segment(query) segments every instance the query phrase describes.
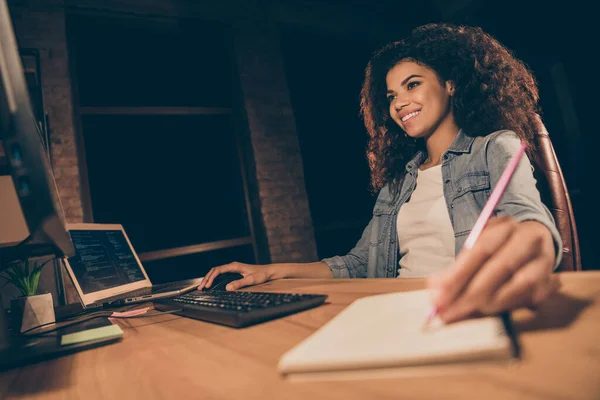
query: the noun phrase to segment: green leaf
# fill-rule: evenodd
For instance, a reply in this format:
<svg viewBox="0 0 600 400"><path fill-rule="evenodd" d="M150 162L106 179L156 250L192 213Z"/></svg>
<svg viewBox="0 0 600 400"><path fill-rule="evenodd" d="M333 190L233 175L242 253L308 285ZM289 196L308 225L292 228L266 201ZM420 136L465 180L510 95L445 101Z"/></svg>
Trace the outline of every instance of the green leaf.
<svg viewBox="0 0 600 400"><path fill-rule="evenodd" d="M27 269L26 270L27 274L24 278L25 288L26 286L27 291L27 295L29 296L31 292L32 287L31 286L31 275L29 269L29 265L27 265Z"/></svg>
<svg viewBox="0 0 600 400"><path fill-rule="evenodd" d="M5 286L9 283L13 284L21 293L24 296L32 296L37 294L42 268L55 259L51 258L40 265L36 266L35 263L28 260L19 261L11 263L8 268L4 271L4 275L0 275L0 278L6 279Z"/></svg>
<svg viewBox="0 0 600 400"><path fill-rule="evenodd" d="M29 276L27 280L27 286L29 295L35 295L35 289L37 289L38 288L34 288L34 280L33 276Z"/></svg>
<svg viewBox="0 0 600 400"><path fill-rule="evenodd" d="M37 293L39 281L41 274L41 268L37 268L33 273L31 279L31 285L32 295L38 294Z"/></svg>

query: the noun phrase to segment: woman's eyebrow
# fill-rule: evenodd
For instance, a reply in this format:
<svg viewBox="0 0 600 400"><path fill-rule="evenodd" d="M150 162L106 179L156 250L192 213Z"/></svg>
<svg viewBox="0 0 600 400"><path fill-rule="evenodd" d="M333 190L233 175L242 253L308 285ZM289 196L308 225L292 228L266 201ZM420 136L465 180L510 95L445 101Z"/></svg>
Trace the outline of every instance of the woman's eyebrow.
<svg viewBox="0 0 600 400"><path fill-rule="evenodd" d="M412 74L402 81L401 85L403 86L406 85L409 80L416 77L423 77L417 74Z"/></svg>
<svg viewBox="0 0 600 400"><path fill-rule="evenodd" d="M413 74L409 76L402 81L401 86L405 86L411 78L422 78L422 76L417 74ZM388 89L386 93L387 94L391 94L396 92L394 90Z"/></svg>

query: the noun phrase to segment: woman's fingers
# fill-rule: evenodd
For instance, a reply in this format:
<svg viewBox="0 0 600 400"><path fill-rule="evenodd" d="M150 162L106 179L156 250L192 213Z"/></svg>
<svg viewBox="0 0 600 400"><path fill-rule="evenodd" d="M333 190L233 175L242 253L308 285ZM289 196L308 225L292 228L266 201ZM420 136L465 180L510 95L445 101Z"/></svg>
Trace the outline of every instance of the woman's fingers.
<svg viewBox="0 0 600 400"><path fill-rule="evenodd" d="M531 307L534 307L546 300L551 295L559 290L561 286L561 284L558 276L554 274L550 274L546 285L539 286L533 294Z"/></svg>
<svg viewBox="0 0 600 400"><path fill-rule="evenodd" d="M500 288L486 310L487 313L495 313L503 311L510 310L525 306L530 307L538 304L545 299L558 288L559 284L558 277L547 273L547 265L541 260L535 260L528 264L514 275L507 284Z"/></svg>
<svg viewBox="0 0 600 400"><path fill-rule="evenodd" d="M203 278L200 284L197 289L200 290L201 290L206 286L211 274L213 273L214 268L211 268L208 272Z"/></svg>
<svg viewBox="0 0 600 400"><path fill-rule="evenodd" d="M458 255L454 265L447 270L442 276L440 280L434 281L429 286L438 293L433 297L434 304L443 310L453 303L458 296L465 291L471 281L481 268L502 246L506 240L513 232L517 224L510 219L505 217L491 219L472 249L464 250Z"/></svg>
<svg viewBox="0 0 600 400"><path fill-rule="evenodd" d="M534 257L528 250L523 250L526 246L514 247L519 245L512 236L492 257L488 259L469 283L464 291L449 305L440 311L440 318L447 323L453 322L467 317L475 312L489 313L490 305L497 291L510 279L516 269L521 268Z"/></svg>
<svg viewBox="0 0 600 400"><path fill-rule="evenodd" d="M238 289L242 287L259 284L265 282L268 278L266 271L263 266L258 266L245 264L243 263L236 262L217 267L212 268L206 275L201 283L198 287L198 291L204 288L210 288L217 277L221 274L228 272L236 272L241 274L245 277L231 282L224 288L229 291Z"/></svg>
<svg viewBox="0 0 600 400"><path fill-rule="evenodd" d="M452 323L466 318L473 313L479 313L482 315L488 315L529 305L531 302L531 294L536 283L534 279L520 280L515 281L515 277L520 274L516 274L515 276L499 288L497 293L494 293L492 297L485 302L477 302L468 296L459 298L454 304L440 314L440 318L446 323ZM527 271L526 274L531 275L532 266L533 262L521 267L519 273ZM501 293L500 298L497 296Z"/></svg>
<svg viewBox="0 0 600 400"><path fill-rule="evenodd" d="M498 289L482 311L488 314L496 313L502 311L515 309L524 306L533 306L544 300L558 288L558 278L552 274L552 268L554 264L555 254L554 244L547 228L538 222L528 221L520 224L519 235L515 235L526 240L514 245L524 248L531 252L532 257L519 268L515 268L513 273L507 283Z"/></svg>
<svg viewBox="0 0 600 400"><path fill-rule="evenodd" d="M552 275L552 266L554 262L554 246L549 231L540 223L533 221L517 223L508 236L495 238L503 240L503 244L480 267L467 286L451 303L440 309L440 318L448 323L463 319L474 314L490 315L503 311L511 310L524 306L534 305L547 298L549 294L556 290L556 279ZM499 230L494 230L498 234L507 232ZM488 234L486 240L494 240Z"/></svg>
<svg viewBox="0 0 600 400"><path fill-rule="evenodd" d="M219 275L226 272L235 272L244 273L244 265L240 263L235 262L221 266L212 268L206 275L199 286L198 285L198 290L201 290L206 287L206 288L210 288L215 278Z"/></svg>
<svg viewBox="0 0 600 400"><path fill-rule="evenodd" d="M226 287L226 290L229 291L236 290L243 287L247 286L256 285L256 284L264 282L264 280L261 282L257 280L257 274L255 273L244 277L244 278L230 282Z"/></svg>
<svg viewBox="0 0 600 400"><path fill-rule="evenodd" d="M535 246L535 240L524 239L518 235L512 235L506 241L480 268L462 293L448 306L440 313L440 317L447 322L463 319L474 312L490 313L489 309L497 291L512 277L514 273L536 257L539 253L539 246Z"/></svg>

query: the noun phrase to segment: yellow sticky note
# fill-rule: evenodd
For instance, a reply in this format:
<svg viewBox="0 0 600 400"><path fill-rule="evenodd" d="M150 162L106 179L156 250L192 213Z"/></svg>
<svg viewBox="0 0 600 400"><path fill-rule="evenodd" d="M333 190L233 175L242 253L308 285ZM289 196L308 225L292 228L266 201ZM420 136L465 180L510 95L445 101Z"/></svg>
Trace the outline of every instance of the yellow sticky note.
<svg viewBox="0 0 600 400"><path fill-rule="evenodd" d="M64 335L61 338L61 345L67 345L100 339L108 339L117 337L122 335L123 333L122 329L117 325L106 326L82 331L70 334Z"/></svg>

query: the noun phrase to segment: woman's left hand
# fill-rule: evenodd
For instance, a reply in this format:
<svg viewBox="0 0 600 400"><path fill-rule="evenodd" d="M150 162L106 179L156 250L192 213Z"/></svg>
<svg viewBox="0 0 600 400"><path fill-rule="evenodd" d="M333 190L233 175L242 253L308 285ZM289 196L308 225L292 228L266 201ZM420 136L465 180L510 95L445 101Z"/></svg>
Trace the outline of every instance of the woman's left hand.
<svg viewBox="0 0 600 400"><path fill-rule="evenodd" d="M438 307L438 315L446 324L474 316L489 315L522 307L532 307L544 300L559 287L559 280L553 273L555 259L555 249L550 231L542 224L536 221L525 221L519 223L508 217L498 217L490 219L472 249L461 251L452 267L437 276L428 279L427 285L433 294L433 304Z"/></svg>

